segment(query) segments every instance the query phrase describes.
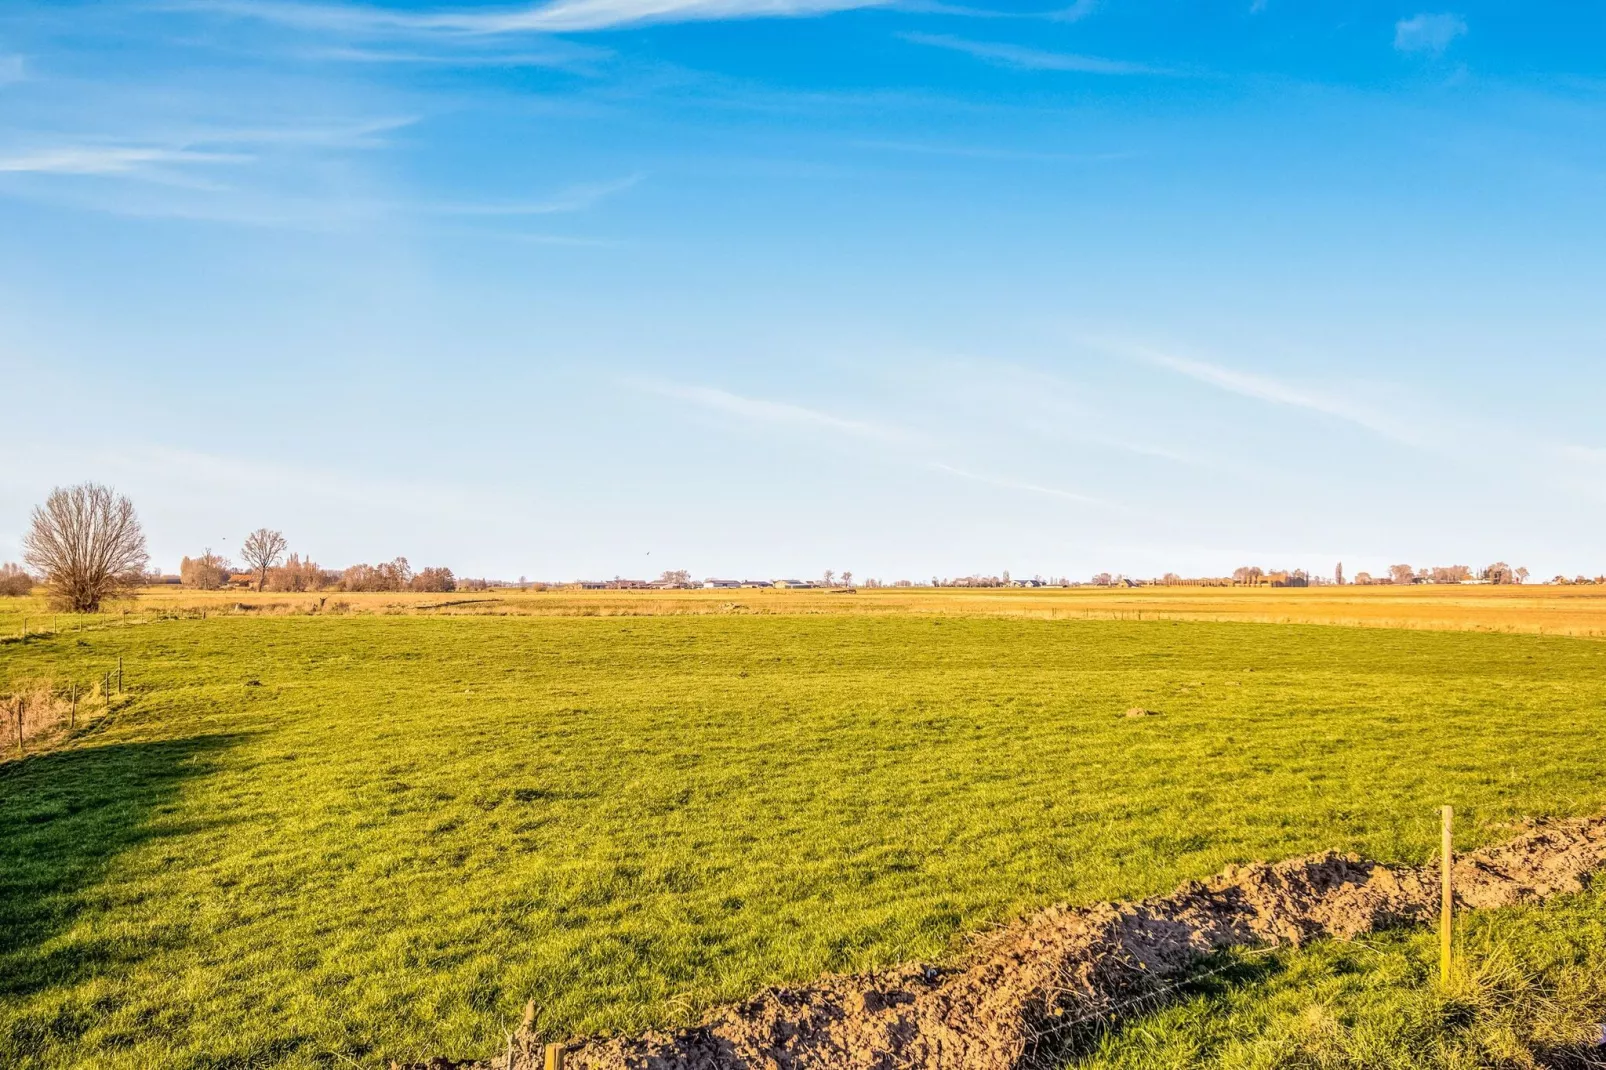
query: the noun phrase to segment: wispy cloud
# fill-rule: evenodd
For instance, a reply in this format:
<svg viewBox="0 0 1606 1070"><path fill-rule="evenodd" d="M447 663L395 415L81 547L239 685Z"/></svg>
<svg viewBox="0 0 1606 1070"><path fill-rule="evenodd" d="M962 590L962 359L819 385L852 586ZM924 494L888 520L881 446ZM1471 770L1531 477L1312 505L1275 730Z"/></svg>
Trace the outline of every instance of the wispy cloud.
<svg viewBox="0 0 1606 1070"><path fill-rule="evenodd" d="M177 219L258 226L327 229L344 225L343 215L367 208L339 185L323 190L306 182L305 175L319 176L319 165L334 154L376 148L386 143L381 134L413 120L382 119L346 124L299 123L280 127L217 127L176 123L135 140L86 133L71 141L63 136L45 144L0 146L0 192L48 203L128 217Z"/></svg>
<svg viewBox="0 0 1606 1070"><path fill-rule="evenodd" d="M1429 14L1424 13L1397 22L1395 26L1394 48L1402 52L1428 52L1436 54L1443 53L1455 38L1466 33L1468 29L1467 24L1461 16L1448 13Z"/></svg>
<svg viewBox="0 0 1606 1070"><path fill-rule="evenodd" d="M544 52L518 51L469 52L459 49L397 51L389 49L340 46L310 49L299 54L310 60L337 63L433 67L509 69L526 68L560 69L584 73L613 54L607 50L571 46Z"/></svg>
<svg viewBox="0 0 1606 1070"><path fill-rule="evenodd" d="M583 211L603 200L638 184L643 176L637 174L607 182L576 185L560 192L547 199L527 202L503 202L428 204L421 206L422 210L443 214L467 216L516 216L557 214Z"/></svg>
<svg viewBox="0 0 1606 1070"><path fill-rule="evenodd" d="M307 181L327 171L326 163L344 153L382 148L389 143L384 134L416 121L410 118L387 118L359 122L285 127L172 128L142 144L124 144L88 136L76 142L0 148L0 193L119 215L296 229L337 230L377 219L537 217L581 212L640 183L642 175L578 184L527 200L417 199L362 194L343 185L326 186ZM545 244L608 244L595 239L557 235L497 234Z"/></svg>
<svg viewBox="0 0 1606 1070"><path fill-rule="evenodd" d="M930 462L928 466L932 469L967 480L983 483L1001 488L1107 508L1115 508L1111 503L1098 498L1060 488L988 475L956 467L940 462Z"/></svg>
<svg viewBox="0 0 1606 1070"><path fill-rule="evenodd" d="M1128 420L1108 421L1105 416L1117 407L1109 398L1093 396L1087 387L1038 368L1005 361L990 360L983 362L960 360L947 363L943 375L927 377L942 380L968 412L990 401L1003 406L999 414L1008 427L1058 442L1077 443L1202 469L1223 469L1224 465L1200 452L1171 448L1156 439L1152 428L1135 429Z"/></svg>
<svg viewBox="0 0 1606 1070"><path fill-rule="evenodd" d="M893 426L843 417L824 411L794 404L747 397L718 388L675 384L646 380L630 379L625 382L636 389L739 417L745 421L760 425L813 428L858 438L893 443L910 443L918 438L913 433Z"/></svg>
<svg viewBox="0 0 1606 1070"><path fill-rule="evenodd" d="M1079 54L1048 51L1002 42L985 42L949 35L918 32L906 32L897 35L911 43L960 52L991 63L1016 69L1056 71L1114 75L1161 75L1175 73L1164 69L1144 64Z"/></svg>
<svg viewBox="0 0 1606 1070"><path fill-rule="evenodd" d="M147 138L144 143L133 144L106 138L88 137L46 145L0 151L0 172L41 174L146 177L159 170L165 173L196 165L242 164L256 161L262 151L272 148L375 148L385 143L378 135L415 122L414 118L390 118L327 126L304 124L281 128L195 128L175 130Z"/></svg>
<svg viewBox="0 0 1606 1070"><path fill-rule="evenodd" d="M930 454L943 446L920 433L891 425L853 419L810 407L743 396L719 388L681 385L649 380L627 379L625 384L643 391L737 417L746 423L767 427L812 429L901 448L895 452L910 463L964 480L986 484L1003 489L1109 509L1122 508L1096 497L1058 487L997 476L931 459Z"/></svg>
<svg viewBox="0 0 1606 1070"><path fill-rule="evenodd" d="M263 20L310 30L368 33L381 32L436 32L469 35L487 35L540 32L584 32L652 22L696 21L815 16L882 4L888 0L555 0L549 3L500 10L404 11L357 5L235 0L191 0L174 6Z"/></svg>
<svg viewBox="0 0 1606 1070"><path fill-rule="evenodd" d="M1277 405L1312 411L1355 424L1394 441L1416 446L1426 445L1422 436L1368 408L1336 395L1286 383L1266 376L1245 372L1197 359L1175 355L1140 346L1123 346L1123 350L1131 356L1233 394Z"/></svg>
<svg viewBox="0 0 1606 1070"><path fill-rule="evenodd" d="M24 81L27 77L26 63L23 55L11 54L0 54L0 87Z"/></svg>
<svg viewBox="0 0 1606 1070"><path fill-rule="evenodd" d="M248 162L252 157L243 154L146 147L80 145L32 150L10 155L0 155L0 172L71 175L146 175L157 165L234 164Z"/></svg>
<svg viewBox="0 0 1606 1070"><path fill-rule="evenodd" d="M326 123L302 122L276 127L247 127L229 128L205 127L177 134L185 146L204 145L228 146L237 145L276 145L355 149L381 148L391 143L383 135L414 125L421 117L414 115L378 117L359 121Z"/></svg>
<svg viewBox="0 0 1606 1070"><path fill-rule="evenodd" d="M1194 468L1219 470L1225 468L1219 462L1197 453L1187 453L1158 444L1081 428L1069 428L1036 420L1025 420L1022 426L1048 437L1085 443L1092 446L1114 450Z"/></svg>
<svg viewBox="0 0 1606 1070"><path fill-rule="evenodd" d="M997 20L1026 20L1068 22L1077 22L1094 13L1101 5L1100 0L1076 0L1067 7L1044 10L1015 11L953 3L948 0L889 0L892 7L901 12Z"/></svg>
<svg viewBox="0 0 1606 1070"><path fill-rule="evenodd" d="M1566 459L1606 468L1606 448L1589 447L1569 444L1557 447L1556 451L1559 455Z"/></svg>
<svg viewBox="0 0 1606 1070"><path fill-rule="evenodd" d="M1023 150L984 146L880 140L860 140L851 143L854 147L900 153L1009 161L1026 161L1088 163L1103 163L1131 159L1136 154L1128 152L1080 153Z"/></svg>
<svg viewBox="0 0 1606 1070"><path fill-rule="evenodd" d="M1100 0L1075 0L1069 6L1050 13L1048 17L1056 21L1071 22L1081 21L1095 13L1100 6Z"/></svg>

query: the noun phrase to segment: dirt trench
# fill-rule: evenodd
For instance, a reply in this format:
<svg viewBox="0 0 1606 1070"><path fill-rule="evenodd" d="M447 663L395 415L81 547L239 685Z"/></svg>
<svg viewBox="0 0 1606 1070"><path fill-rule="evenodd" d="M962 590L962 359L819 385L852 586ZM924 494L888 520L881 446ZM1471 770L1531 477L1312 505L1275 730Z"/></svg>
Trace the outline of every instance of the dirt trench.
<svg viewBox="0 0 1606 1070"><path fill-rule="evenodd" d="M1438 910L1438 868L1393 867L1332 852L1273 864L1235 866L1202 882L1187 882L1169 896L1083 907L1054 906L979 939L958 966L909 965L871 974L829 976L807 987L767 989L748 1001L714 1010L696 1027L635 1037L591 1038L567 1044L566 1070L1022 1070L1052 1063L1070 1030L1175 981L1203 955L1234 945L1294 945L1319 937L1350 938L1384 926L1429 920ZM1457 906L1478 909L1519 904L1581 889L1591 874L1606 865L1606 814L1588 819L1535 823L1511 841L1463 856L1453 867ZM486 1062L460 1063L440 1058L408 1070L541 1070L541 1039L521 1029L504 1053Z"/></svg>

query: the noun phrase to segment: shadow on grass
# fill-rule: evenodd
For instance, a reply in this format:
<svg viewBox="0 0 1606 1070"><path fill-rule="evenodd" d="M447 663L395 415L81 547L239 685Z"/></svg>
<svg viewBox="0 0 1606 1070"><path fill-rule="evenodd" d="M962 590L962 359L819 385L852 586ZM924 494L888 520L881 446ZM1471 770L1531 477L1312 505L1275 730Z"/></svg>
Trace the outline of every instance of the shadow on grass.
<svg viewBox="0 0 1606 1070"><path fill-rule="evenodd" d="M213 734L168 741L107 744L49 753L10 763L0 771L0 1001L26 996L55 985L70 984L116 965L141 959L163 943L161 934L137 941L91 941L45 950L43 946L73 923L111 862L122 853L156 839L188 831L180 826L159 826L152 819L175 800L184 781L211 773L217 755L244 737L236 734Z"/></svg>
<svg viewBox="0 0 1606 1070"><path fill-rule="evenodd" d="M1580 1045L1562 1048L1555 1048L1539 1053L1536 1057L1537 1065L1548 1070L1600 1070L1606 1066L1606 1045Z"/></svg>
<svg viewBox="0 0 1606 1070"><path fill-rule="evenodd" d="M1129 1027L1143 1028L1146 1016L1193 998L1221 999L1234 991L1261 984L1284 972L1287 967L1279 955L1225 951L1200 958L1184 976L1151 992L1137 994L1126 1000L1118 1000L1109 1014L1070 1024L1044 1037L1033 1057L1026 1061L1031 1065L1069 1067L1088 1057L1106 1040L1118 1040Z"/></svg>

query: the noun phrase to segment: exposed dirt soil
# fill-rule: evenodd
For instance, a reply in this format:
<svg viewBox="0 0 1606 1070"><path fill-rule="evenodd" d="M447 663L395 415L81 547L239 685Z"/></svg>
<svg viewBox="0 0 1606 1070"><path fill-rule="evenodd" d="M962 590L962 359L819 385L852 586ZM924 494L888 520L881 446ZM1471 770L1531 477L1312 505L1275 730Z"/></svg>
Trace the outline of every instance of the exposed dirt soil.
<svg viewBox="0 0 1606 1070"><path fill-rule="evenodd" d="M806 988L769 988L745 1003L716 1009L694 1028L630 1038L591 1038L567 1044L567 1070L1023 1070L1050 1062L1073 1030L1175 980L1203 955L1234 945L1296 944L1319 937L1350 938L1383 926L1431 919L1438 906L1438 868L1396 867L1329 853L1272 864L1233 867L1203 882L1189 882L1167 897L1084 907L1054 906L978 940L958 966L911 965L872 974L829 976ZM1589 819L1534 824L1512 841L1462 857L1453 868L1457 905L1474 909L1506 906L1582 889L1591 874L1606 865L1605 815ZM505 1053L485 1063L416 1063L417 1070L541 1070L541 1039L522 1029Z"/></svg>

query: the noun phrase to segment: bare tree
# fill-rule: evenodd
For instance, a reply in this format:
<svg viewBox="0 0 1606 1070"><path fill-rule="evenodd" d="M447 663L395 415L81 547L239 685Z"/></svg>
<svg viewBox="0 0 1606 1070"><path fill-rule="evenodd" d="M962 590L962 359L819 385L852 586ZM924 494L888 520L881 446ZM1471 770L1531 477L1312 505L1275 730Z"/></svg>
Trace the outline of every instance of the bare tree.
<svg viewBox="0 0 1606 1070"><path fill-rule="evenodd" d="M826 569L823 575L823 580L824 586L829 587L834 586L835 574L834 570Z"/></svg>
<svg viewBox="0 0 1606 1070"><path fill-rule="evenodd" d="M196 589L209 590L219 589L227 585L232 571L231 565L221 556L213 553L208 546L200 557L193 559L187 556L182 558L180 566L180 579L183 586Z"/></svg>
<svg viewBox="0 0 1606 1070"><path fill-rule="evenodd" d="M1514 574L1518 585L1524 583L1530 574L1526 567L1518 567Z"/></svg>
<svg viewBox="0 0 1606 1070"><path fill-rule="evenodd" d="M23 540L24 560L42 575L53 605L72 612L97 612L105 599L138 586L149 560L144 537L131 501L102 485L86 483L67 488L54 488L43 506L34 508L30 530Z"/></svg>
<svg viewBox="0 0 1606 1070"><path fill-rule="evenodd" d="M846 587L852 587L852 571L844 570L841 575L842 584Z"/></svg>
<svg viewBox="0 0 1606 1070"><path fill-rule="evenodd" d="M1407 564L1396 564L1389 567L1392 582L1396 584L1411 584L1416 576L1415 568Z"/></svg>
<svg viewBox="0 0 1606 1070"><path fill-rule="evenodd" d="M262 591L266 582L268 570L279 563L288 544L281 532L263 528L259 528L246 537L241 549L242 560L257 576L257 591Z"/></svg>

